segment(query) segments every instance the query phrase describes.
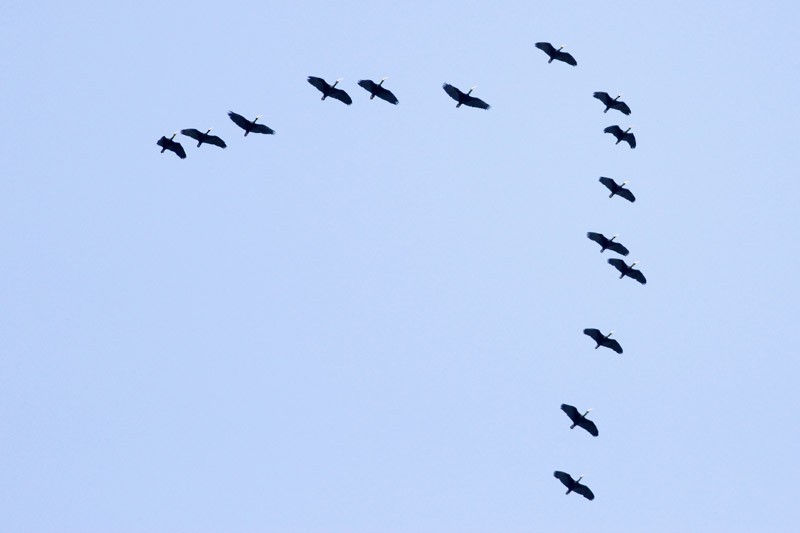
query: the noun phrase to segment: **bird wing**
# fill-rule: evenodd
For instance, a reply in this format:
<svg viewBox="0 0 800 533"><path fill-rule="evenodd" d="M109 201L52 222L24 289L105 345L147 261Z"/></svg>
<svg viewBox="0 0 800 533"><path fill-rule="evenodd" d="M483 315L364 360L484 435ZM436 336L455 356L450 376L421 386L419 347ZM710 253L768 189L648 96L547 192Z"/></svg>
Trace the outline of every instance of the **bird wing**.
<svg viewBox="0 0 800 533"><path fill-rule="evenodd" d="M636 280L643 285L646 284L646 279L644 275L643 275L641 271L635 269L631 269L631 270L628 274L629 277L631 277Z"/></svg>
<svg viewBox="0 0 800 533"><path fill-rule="evenodd" d="M587 486L580 483L576 483L572 490L577 493L583 496L589 500L594 500L594 494Z"/></svg>
<svg viewBox="0 0 800 533"><path fill-rule="evenodd" d="M333 88L329 96L330 97L338 100L348 105L352 105L352 99L343 89Z"/></svg>
<svg viewBox="0 0 800 533"><path fill-rule="evenodd" d="M168 139L164 136L163 136L157 141L157 145L161 147L166 149L168 145L169 139Z"/></svg>
<svg viewBox="0 0 800 533"><path fill-rule="evenodd" d="M609 106L621 112L626 115L630 115L631 111L629 107L625 102L619 101L615 101Z"/></svg>
<svg viewBox="0 0 800 533"><path fill-rule="evenodd" d="M573 66L577 66L577 62L573 56L569 53L565 52L558 52L556 59L571 65Z"/></svg>
<svg viewBox="0 0 800 533"><path fill-rule="evenodd" d="M467 95L464 99L463 104L467 106L487 110L491 107L486 102L478 98Z"/></svg>
<svg viewBox="0 0 800 533"><path fill-rule="evenodd" d="M622 348L618 341L609 338L604 340L603 345L611 349L617 353L622 355L623 351Z"/></svg>
<svg viewBox="0 0 800 533"><path fill-rule="evenodd" d="M606 246L608 239L603 235L598 233L592 232L587 232L586 236L591 240L597 243L602 246Z"/></svg>
<svg viewBox="0 0 800 533"><path fill-rule="evenodd" d="M228 115L233 122L243 129L248 130L252 123L244 117L234 112L230 111L229 110Z"/></svg>
<svg viewBox="0 0 800 533"><path fill-rule="evenodd" d="M610 190L613 191L616 186L616 182L612 179L607 177L601 177L600 176L599 181Z"/></svg>
<svg viewBox="0 0 800 533"><path fill-rule="evenodd" d="M463 94L460 90L448 83L444 83L442 87L447 94L456 101L460 101Z"/></svg>
<svg viewBox="0 0 800 533"><path fill-rule="evenodd" d="M582 418L576 407L566 404L561 404L561 410L565 412L570 419L571 419L573 423L577 423Z"/></svg>
<svg viewBox="0 0 800 533"><path fill-rule="evenodd" d="M537 48L545 52L548 56L553 57L556 51L556 49L548 42L538 42L534 44Z"/></svg>
<svg viewBox="0 0 800 533"><path fill-rule="evenodd" d="M601 101L604 105L608 106L611 104L612 100L607 92L594 92L593 97Z"/></svg>
<svg viewBox="0 0 800 533"><path fill-rule="evenodd" d="M578 425L590 433L592 436L597 437L599 434L598 430L594 422L590 420L583 418L578 423Z"/></svg>
<svg viewBox="0 0 800 533"><path fill-rule="evenodd" d="M629 254L629 250L626 247L619 243L611 241L607 248L623 256L627 256Z"/></svg>
<svg viewBox="0 0 800 533"><path fill-rule="evenodd" d="M196 129L184 129L179 131L181 134L189 137L199 141L201 140L204 134ZM207 143L208 141L203 140Z"/></svg>
<svg viewBox="0 0 800 533"><path fill-rule="evenodd" d="M602 334L598 329L592 328L588 328L583 330L584 334L591 337L596 342L600 343L604 338Z"/></svg>
<svg viewBox="0 0 800 533"><path fill-rule="evenodd" d="M603 130L605 133L609 133L619 138L623 134L623 130L617 125L607 127Z"/></svg>
<svg viewBox="0 0 800 533"><path fill-rule="evenodd" d="M560 471L555 471L553 475L558 479L568 488L574 484L573 478L568 474L564 472Z"/></svg>
<svg viewBox="0 0 800 533"><path fill-rule="evenodd" d="M636 146L636 140L634 134L630 133L626 133L624 136L624 140L629 144L631 149L634 149Z"/></svg>
<svg viewBox="0 0 800 533"><path fill-rule="evenodd" d="M275 134L274 130L270 128L263 124L255 124L252 129L251 131L255 133L270 134Z"/></svg>
<svg viewBox="0 0 800 533"><path fill-rule="evenodd" d="M356 83L360 86L371 93L372 93L374 89L377 85L371 80L360 80Z"/></svg>
<svg viewBox="0 0 800 533"><path fill-rule="evenodd" d="M313 76L309 76L307 79L308 82L320 91L324 93L332 87L323 79L318 77Z"/></svg>
<svg viewBox="0 0 800 533"><path fill-rule="evenodd" d="M381 86L377 86L375 89L375 95L384 100L392 104L397 105L399 102L395 95L387 89Z"/></svg>
<svg viewBox="0 0 800 533"><path fill-rule="evenodd" d="M205 139L204 140L205 143L211 144L222 148L226 148L226 144L219 136L211 135L207 135Z"/></svg>
<svg viewBox="0 0 800 533"><path fill-rule="evenodd" d="M635 197L632 192L628 189L624 188L620 188L618 192L616 194L626 199L631 202L635 202Z"/></svg>
<svg viewBox="0 0 800 533"><path fill-rule="evenodd" d="M185 159L186 157L186 153L184 149L180 143L173 141L171 147L168 147L168 149L174 151L181 159Z"/></svg>
<svg viewBox="0 0 800 533"><path fill-rule="evenodd" d="M608 263L615 267L621 273L625 272L628 268L625 262L619 259L615 258L610 258L612 259L608 259Z"/></svg>

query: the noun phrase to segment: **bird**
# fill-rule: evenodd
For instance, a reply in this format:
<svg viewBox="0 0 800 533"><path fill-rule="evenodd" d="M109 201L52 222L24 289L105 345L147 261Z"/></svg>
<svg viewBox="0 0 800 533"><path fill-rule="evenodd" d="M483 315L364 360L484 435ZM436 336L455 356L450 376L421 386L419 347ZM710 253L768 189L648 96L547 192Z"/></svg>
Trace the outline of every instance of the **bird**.
<svg viewBox="0 0 800 533"><path fill-rule="evenodd" d="M641 284L646 284L646 279L640 270L634 268L638 261L633 262L631 265L627 265L624 261L620 259L613 258L608 260L608 263L614 266L620 273L620 280L625 276L633 278Z"/></svg>
<svg viewBox="0 0 800 533"><path fill-rule="evenodd" d="M599 181L611 191L609 198L612 198L615 194L631 202L635 202L636 199L629 189L623 187L629 182L624 180L621 184L617 184L612 178L604 177L600 177Z"/></svg>
<svg viewBox="0 0 800 533"><path fill-rule="evenodd" d="M598 329L592 328L583 329L584 334L592 338L597 344L595 348L596 350L601 346L609 348L619 354L623 354L623 350L620 344L615 340L610 338L614 332L612 331L607 335L603 335Z"/></svg>
<svg viewBox="0 0 800 533"><path fill-rule="evenodd" d="M557 49L553 45L548 42L538 42L534 45L539 49L546 53L549 57L548 63L550 63L554 60L558 60L564 62L573 66L577 66L577 62L571 54L561 51L564 47L563 45Z"/></svg>
<svg viewBox="0 0 800 533"><path fill-rule="evenodd" d="M590 489L586 485L579 483L583 476L580 476L576 481L567 473L559 471L555 471L553 475L562 482L563 485L567 487L567 495L571 492L575 492L583 496L589 500L594 500L594 495Z"/></svg>
<svg viewBox="0 0 800 533"><path fill-rule="evenodd" d="M197 147L200 147L204 143L211 144L222 148L226 148L226 144L220 137L209 134L212 129L211 127L204 133L196 129L182 129L180 133L197 141Z"/></svg>
<svg viewBox="0 0 800 533"><path fill-rule="evenodd" d="M333 85L328 84L324 79L310 75L307 80L310 84L319 90L323 95L320 100L324 100L328 97L336 99L348 105L352 105L352 99L344 90L335 88L336 86L342 78L335 80Z"/></svg>
<svg viewBox="0 0 800 533"><path fill-rule="evenodd" d="M245 130L244 136L246 136L250 133L273 134L275 133L275 131L263 124L256 124L257 121L262 115L257 115L253 121L249 121L245 117L229 110L228 115L232 121L240 127Z"/></svg>
<svg viewBox="0 0 800 533"><path fill-rule="evenodd" d="M470 96L471 92L477 87L475 86L471 87L469 91L465 93L448 83L444 83L442 87L449 96L458 102L456 108L460 107L462 105L488 110L491 106L479 98Z"/></svg>
<svg viewBox="0 0 800 533"><path fill-rule="evenodd" d="M561 410L564 411L573 423L569 429L573 429L577 426L581 427L591 434L592 436L597 437L599 433L595 423L585 418L592 409L587 409L583 415L573 406L566 404L561 404Z"/></svg>
<svg viewBox="0 0 800 533"><path fill-rule="evenodd" d="M392 104L397 105L399 101L392 92L382 86L383 82L388 78L384 76L377 84L371 80L359 80L357 84L369 92L371 101L376 96Z"/></svg>
<svg viewBox="0 0 800 533"><path fill-rule="evenodd" d="M624 141L628 143L631 149L634 149L636 146L636 141L635 137L633 133L629 133L632 128L629 128L624 131L617 125L607 127L602 131L612 134L617 139L615 145L621 143L619 142Z"/></svg>
<svg viewBox="0 0 800 533"><path fill-rule="evenodd" d="M605 114L610 109L614 109L619 111L626 115L630 115L631 111L628 105L625 102L617 100L622 96L618 94L613 100L607 92L594 92L593 97L601 101L606 106L604 112Z"/></svg>
<svg viewBox="0 0 800 533"><path fill-rule="evenodd" d="M618 253L623 256L627 256L629 254L629 250L621 244L613 241L619 236L614 234L610 239L599 233L587 232L587 238L597 243L601 246L601 253L608 249Z"/></svg>
<svg viewBox="0 0 800 533"><path fill-rule="evenodd" d="M176 131L169 139L163 136L157 141L157 145L162 147L161 154L166 150L172 151L182 159L186 159L186 153L184 149L180 143L173 140L177 133Z"/></svg>

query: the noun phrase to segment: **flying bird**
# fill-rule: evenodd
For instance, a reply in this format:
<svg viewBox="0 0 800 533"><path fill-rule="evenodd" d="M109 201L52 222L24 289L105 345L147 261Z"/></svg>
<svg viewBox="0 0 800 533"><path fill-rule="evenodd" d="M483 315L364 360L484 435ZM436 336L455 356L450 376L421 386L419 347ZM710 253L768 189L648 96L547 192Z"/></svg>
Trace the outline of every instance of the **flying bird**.
<svg viewBox="0 0 800 533"><path fill-rule="evenodd" d="M567 495L571 492L575 492L583 496L589 500L594 500L594 495L590 489L585 485L580 483L582 476L575 480L567 473L559 471L555 471L553 475L562 482L563 485L567 487Z"/></svg>
<svg viewBox="0 0 800 533"><path fill-rule="evenodd" d="M619 111L626 115L630 115L631 111L628 105L624 102L619 100L621 94L612 99L608 93L604 92L594 92L593 97L601 101L606 106L604 112L605 114L610 109L614 109Z"/></svg>
<svg viewBox="0 0 800 533"><path fill-rule="evenodd" d="M619 236L614 234L610 239L599 233L588 232L587 237L601 246L601 253L608 249L618 253L623 256L627 256L629 254L629 250L621 244L613 241Z"/></svg>
<svg viewBox="0 0 800 533"><path fill-rule="evenodd" d="M632 150L636 147L636 141L635 137L633 133L629 133L632 128L629 128L624 131L617 125L606 127L603 131L611 134L617 139L615 145L623 141L627 142Z"/></svg>
<svg viewBox="0 0 800 533"><path fill-rule="evenodd" d="M478 98L470 96L471 92L477 87L475 86L471 87L469 91L465 93L448 83L444 83L442 87L449 96L458 102L455 108L457 108L463 105L489 110L490 105Z"/></svg>
<svg viewBox="0 0 800 533"><path fill-rule="evenodd" d="M633 278L641 284L646 284L646 279L640 270L634 268L638 261L633 262L631 265L627 265L623 260L614 258L608 260L608 263L614 266L620 273L620 280L625 276Z"/></svg>
<svg viewBox="0 0 800 533"><path fill-rule="evenodd" d="M575 407L567 404L561 404L561 410L565 412L572 422L570 429L573 429L578 426L584 429L592 435L596 438L599 434L598 430L594 422L586 418L591 409L586 410L581 416L580 412Z"/></svg>
<svg viewBox="0 0 800 533"><path fill-rule="evenodd" d="M212 129L211 127L204 133L196 129L182 129L180 133L197 141L197 147L200 147L204 143L211 144L222 148L226 148L226 144L220 137L209 134Z"/></svg>
<svg viewBox="0 0 800 533"><path fill-rule="evenodd" d="M344 90L335 88L341 79L336 79L333 85L328 84L324 79L318 77L310 76L307 79L310 84L319 90L322 94L321 100L324 100L329 97L336 99L348 105L352 105L352 99Z"/></svg>
<svg viewBox="0 0 800 533"><path fill-rule="evenodd" d="M257 120L262 116L260 115L256 116L252 122L241 115L229 110L228 115L233 122L245 131L244 135L245 137L250 133L273 134L275 133L275 131L263 124L256 124Z"/></svg>
<svg viewBox="0 0 800 533"><path fill-rule="evenodd" d="M156 142L158 146L162 147L161 154L166 150L172 151L182 159L186 159L186 154L184 149L180 143L173 140L177 133L176 131L169 139L163 136Z"/></svg>
<svg viewBox="0 0 800 533"><path fill-rule="evenodd" d="M578 64L572 55L566 52L561 51L564 47L563 45L557 49L553 45L548 42L538 42L534 45L539 49L546 53L549 57L548 63L550 63L554 60L558 60L574 66Z"/></svg>
<svg viewBox="0 0 800 533"><path fill-rule="evenodd" d="M370 99L372 99L376 96L392 104L396 105L398 104L398 100L392 92L382 86L383 82L388 78L384 76L377 84L371 80L362 80L358 81L358 85L370 92Z"/></svg>
<svg viewBox="0 0 800 533"><path fill-rule="evenodd" d="M612 198L615 194L631 202L635 202L635 197L630 190L624 187L628 182L624 180L621 184L617 184L613 179L606 177L600 177L599 181L611 191L609 198Z"/></svg>
<svg viewBox="0 0 800 533"><path fill-rule="evenodd" d="M623 350L620 344L615 340L610 338L614 331L610 332L608 335L603 335L598 329L592 328L583 329L584 334L592 338L597 344L595 348L596 350L601 346L609 348L619 354L623 354Z"/></svg>

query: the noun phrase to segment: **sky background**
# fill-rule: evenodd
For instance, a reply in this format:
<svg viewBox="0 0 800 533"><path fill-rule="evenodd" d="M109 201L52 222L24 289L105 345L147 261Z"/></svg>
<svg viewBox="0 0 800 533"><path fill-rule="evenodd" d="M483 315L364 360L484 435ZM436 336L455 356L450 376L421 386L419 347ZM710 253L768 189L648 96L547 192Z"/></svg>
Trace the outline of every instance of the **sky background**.
<svg viewBox="0 0 800 533"><path fill-rule="evenodd" d="M793 531L796 526L797 424L798 211L798 16L797 2L323 2L9 2L0 19L0 99L4 108L0 147L0 530L17 532L282 531ZM649 280L646 286L619 277L585 232L618 233ZM160 153L155 141L181 128L211 128L229 144L225 151L180 137L189 158ZM308 75L342 79L354 105L326 100L304 80ZM561 402L592 410L600 437L570 429ZM583 474L597 499L566 496L553 470ZM491 103L490 111L460 108L440 89L447 81ZM247 137L225 116L228 110L260 119L278 134ZM372 100L355 82L384 77L401 104ZM594 349L585 327L614 330L625 354ZM579 65L549 64L535 41L565 44ZM593 91L621 92L634 114L604 113ZM638 202L610 199L598 176L627 180ZM601 132L608 125L633 126L639 145L632 151Z"/></svg>

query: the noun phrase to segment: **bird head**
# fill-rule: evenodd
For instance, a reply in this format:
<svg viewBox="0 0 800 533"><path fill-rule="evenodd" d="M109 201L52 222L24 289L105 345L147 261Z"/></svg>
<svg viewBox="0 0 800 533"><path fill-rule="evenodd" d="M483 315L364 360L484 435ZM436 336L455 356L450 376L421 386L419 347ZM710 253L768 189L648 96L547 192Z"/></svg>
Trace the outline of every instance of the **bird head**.
<svg viewBox="0 0 800 533"><path fill-rule="evenodd" d="M383 82L387 79L388 79L388 76L386 76L381 78L379 84L377 85L382 85Z"/></svg>
<svg viewBox="0 0 800 533"><path fill-rule="evenodd" d="M580 482L580 480L585 476L581 475L577 478L576 483L579 482Z"/></svg>
<svg viewBox="0 0 800 533"><path fill-rule="evenodd" d="M336 79L332 87L335 87L339 82L343 80L343 78L338 78L340 79Z"/></svg>
<svg viewBox="0 0 800 533"><path fill-rule="evenodd" d="M620 186L624 186L626 184L630 182L627 181L623 181Z"/></svg>
<svg viewBox="0 0 800 533"><path fill-rule="evenodd" d="M638 259L637 261L635 261L631 264L631 268L632 267L639 263Z"/></svg>
<svg viewBox="0 0 800 533"><path fill-rule="evenodd" d="M178 133L177 131L173 133L170 139L172 140Z"/></svg>
<svg viewBox="0 0 800 533"><path fill-rule="evenodd" d="M628 133L632 128L632 126L629 126L625 131L625 133Z"/></svg>
<svg viewBox="0 0 800 533"><path fill-rule="evenodd" d="M618 237L620 235L618 234L614 234L611 238L610 240L612 241Z"/></svg>
<svg viewBox="0 0 800 533"><path fill-rule="evenodd" d="M476 87L477 89L477 86L471 86L467 94L469 95Z"/></svg>
<svg viewBox="0 0 800 533"><path fill-rule="evenodd" d="M558 49L558 51L561 51L564 47L565 49L565 45L562 44Z"/></svg>
<svg viewBox="0 0 800 533"><path fill-rule="evenodd" d="M259 115L255 117L253 121L254 123L260 118L261 118L262 115Z"/></svg>

